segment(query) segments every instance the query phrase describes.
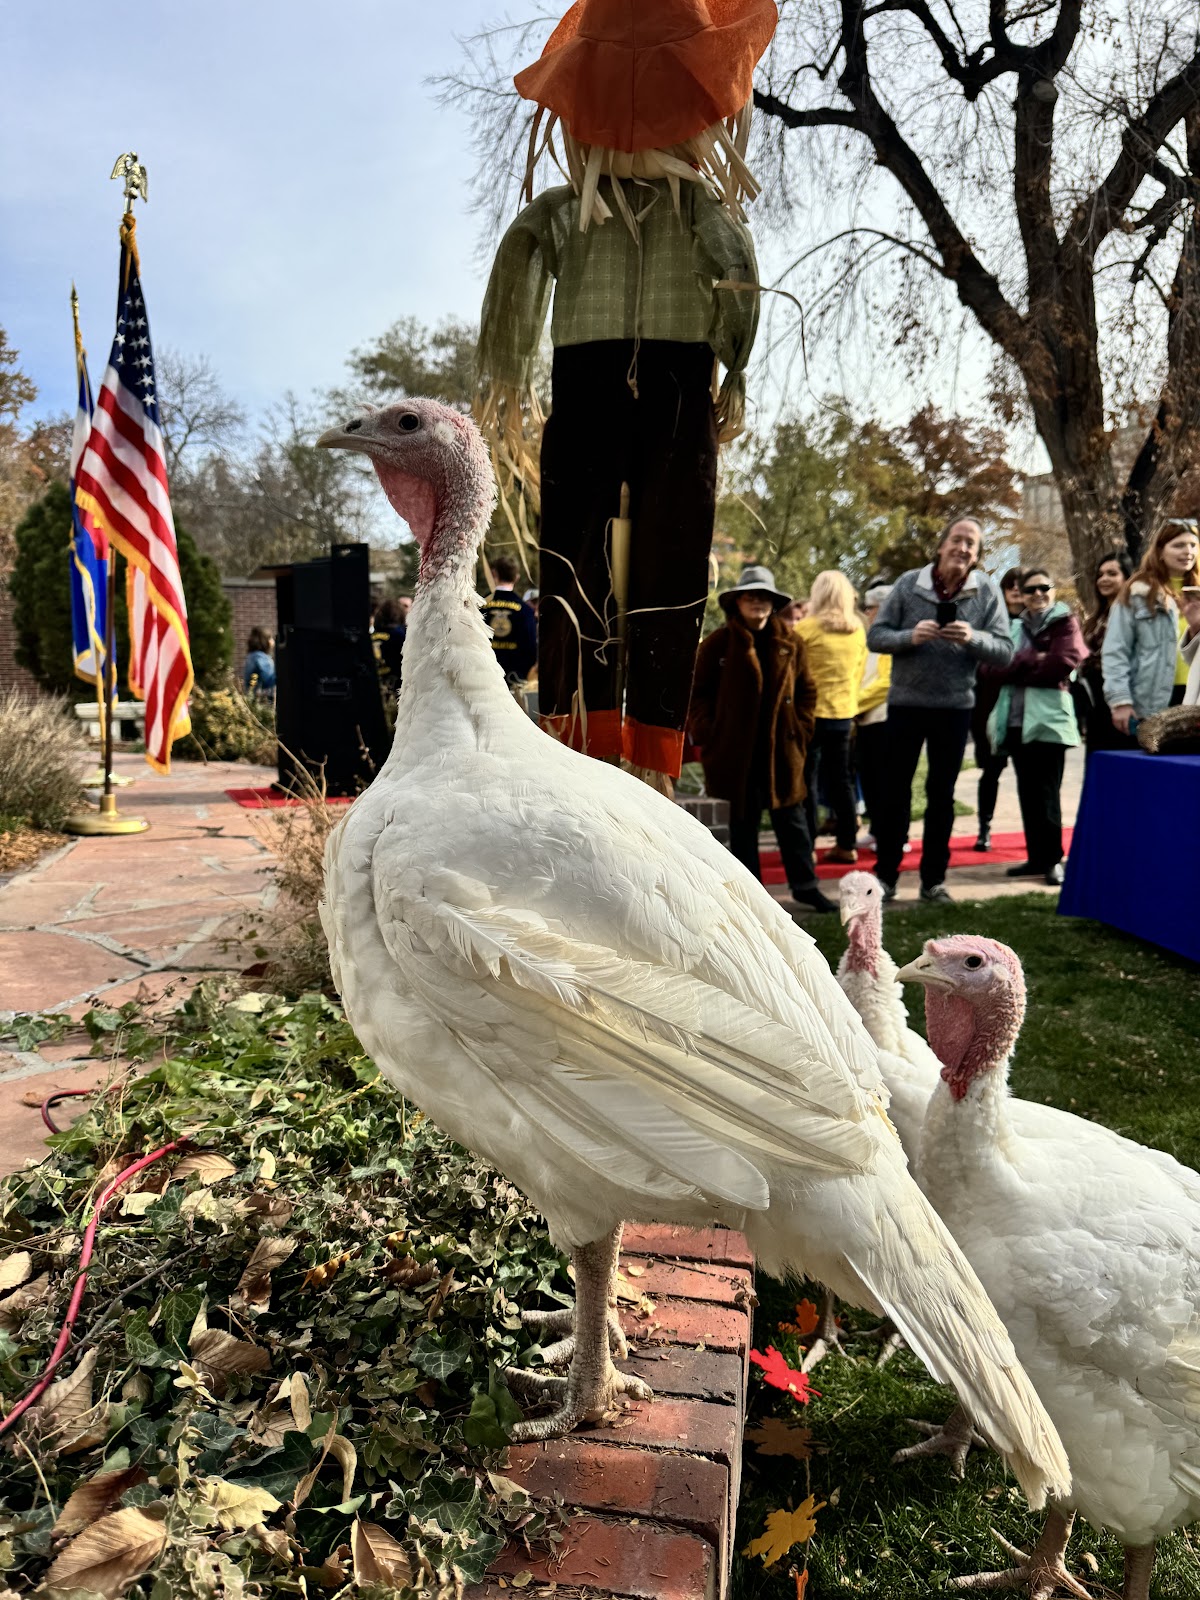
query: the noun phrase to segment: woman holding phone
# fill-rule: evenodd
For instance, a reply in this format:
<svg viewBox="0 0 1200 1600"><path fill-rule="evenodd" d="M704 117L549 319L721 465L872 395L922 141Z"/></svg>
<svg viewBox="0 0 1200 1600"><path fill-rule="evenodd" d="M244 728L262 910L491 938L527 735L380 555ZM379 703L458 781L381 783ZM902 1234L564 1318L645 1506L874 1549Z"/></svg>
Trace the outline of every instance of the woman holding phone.
<svg viewBox="0 0 1200 1600"><path fill-rule="evenodd" d="M1137 722L1184 699L1190 665L1200 648L1200 525L1194 519L1170 518L1163 522L1136 572L1122 587L1110 610L1102 651L1104 695L1115 730L1124 735L1134 734Z"/></svg>

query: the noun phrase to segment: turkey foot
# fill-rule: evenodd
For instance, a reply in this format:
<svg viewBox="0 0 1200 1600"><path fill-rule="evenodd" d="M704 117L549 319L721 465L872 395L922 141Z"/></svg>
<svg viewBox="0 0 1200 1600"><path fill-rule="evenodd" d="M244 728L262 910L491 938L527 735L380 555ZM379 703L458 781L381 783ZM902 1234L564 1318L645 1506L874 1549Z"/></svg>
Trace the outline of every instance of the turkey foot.
<svg viewBox="0 0 1200 1600"><path fill-rule="evenodd" d="M862 1338L879 1343L881 1348L876 1361L876 1369L882 1369L898 1351L906 1345L903 1337L890 1319L887 1319L877 1327L862 1334Z"/></svg>
<svg viewBox="0 0 1200 1600"><path fill-rule="evenodd" d="M555 1365L570 1361L575 1353L575 1312L573 1307L554 1311L533 1310L522 1313L521 1320L526 1326L552 1333L561 1333L565 1336L553 1344L542 1347L541 1354L544 1365ZM610 1355L618 1359L627 1359L629 1350L615 1307L610 1305L607 1314Z"/></svg>
<svg viewBox="0 0 1200 1600"><path fill-rule="evenodd" d="M980 1591L994 1589L1027 1589L1030 1600L1048 1600L1062 1592L1082 1600L1092 1600L1091 1592L1070 1573L1063 1560L1075 1514L1051 1508L1042 1533L1032 1552L1027 1553L1012 1545L993 1530L993 1535L1004 1549L1018 1564L1002 1571L980 1573L951 1580L951 1587L965 1591Z"/></svg>
<svg viewBox="0 0 1200 1600"><path fill-rule="evenodd" d="M950 1461L954 1476L959 1479L964 1478L966 1461L972 1445L987 1449L987 1442L973 1427L962 1406L956 1408L941 1426L917 1419L906 1419L909 1425L929 1436L920 1443L897 1451L891 1460L893 1465L927 1456L946 1456Z"/></svg>
<svg viewBox="0 0 1200 1600"><path fill-rule="evenodd" d="M617 1372L610 1356L610 1310L615 1303L614 1289L621 1234L620 1225L605 1238L572 1251L577 1293L574 1317L574 1347L567 1379L545 1379L539 1374L528 1374L543 1391L561 1399L557 1409L546 1417L521 1422L513 1429L513 1441L547 1439L570 1431L582 1423L600 1421L624 1394L640 1400L652 1400L652 1392L642 1380ZM518 1381L521 1388L529 1386L525 1377Z"/></svg>
<svg viewBox="0 0 1200 1600"><path fill-rule="evenodd" d="M844 1353L836 1318L836 1297L831 1290L825 1289L820 1316L816 1329L813 1343L805 1354L801 1366L801 1371L808 1374L828 1354L836 1350L839 1354Z"/></svg>

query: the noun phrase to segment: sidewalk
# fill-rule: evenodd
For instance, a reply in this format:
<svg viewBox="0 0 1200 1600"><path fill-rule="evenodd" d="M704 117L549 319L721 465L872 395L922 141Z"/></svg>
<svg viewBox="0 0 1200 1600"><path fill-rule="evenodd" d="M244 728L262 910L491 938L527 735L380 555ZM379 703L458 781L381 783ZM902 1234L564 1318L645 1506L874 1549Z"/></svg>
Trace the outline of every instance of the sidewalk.
<svg viewBox="0 0 1200 1600"><path fill-rule="evenodd" d="M231 940L247 912L267 909L274 897L273 881L264 871L271 857L253 829L260 814L242 810L225 798L225 788L270 782L274 772L240 763L177 763L169 777L154 776L139 756L117 754L116 770L136 781L117 795L121 811L146 817L152 828L142 835L80 838L0 884L0 1012L63 1011L79 1017L94 1003L116 1008L129 999L174 1004L203 976L237 969L246 962ZM87 1087L105 1080L109 1066L89 1057L90 1038L81 1029L35 1051L0 1052L0 1172L10 1172L40 1155L45 1132L36 1106L57 1088Z"/></svg>

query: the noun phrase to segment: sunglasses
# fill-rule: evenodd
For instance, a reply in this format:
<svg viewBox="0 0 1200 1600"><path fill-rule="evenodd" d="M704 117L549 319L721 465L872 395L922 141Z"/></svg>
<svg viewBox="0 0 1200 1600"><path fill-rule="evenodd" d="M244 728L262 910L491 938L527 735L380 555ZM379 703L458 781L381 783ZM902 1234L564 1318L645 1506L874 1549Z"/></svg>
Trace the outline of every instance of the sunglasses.
<svg viewBox="0 0 1200 1600"><path fill-rule="evenodd" d="M1048 594L1052 590L1052 585L1045 584L1039 585L1028 585L1024 587L1022 592L1027 595L1036 594Z"/></svg>

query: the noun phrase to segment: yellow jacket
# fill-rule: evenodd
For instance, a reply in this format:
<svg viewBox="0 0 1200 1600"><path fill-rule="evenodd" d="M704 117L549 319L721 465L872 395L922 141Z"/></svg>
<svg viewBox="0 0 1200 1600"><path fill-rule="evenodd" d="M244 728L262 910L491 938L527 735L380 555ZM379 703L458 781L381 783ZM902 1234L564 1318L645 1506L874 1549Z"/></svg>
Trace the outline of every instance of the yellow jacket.
<svg viewBox="0 0 1200 1600"><path fill-rule="evenodd" d="M860 626L851 633L828 632L817 618L804 618L795 624L796 631L804 642L809 672L817 688L816 716L820 719L847 719L855 716L859 708L859 692L868 651L864 629Z"/></svg>
<svg viewBox="0 0 1200 1600"><path fill-rule="evenodd" d="M878 654L871 652L868 656L858 698L858 718L861 723L872 723L886 720L886 704L890 686L892 658L890 654Z"/></svg>

